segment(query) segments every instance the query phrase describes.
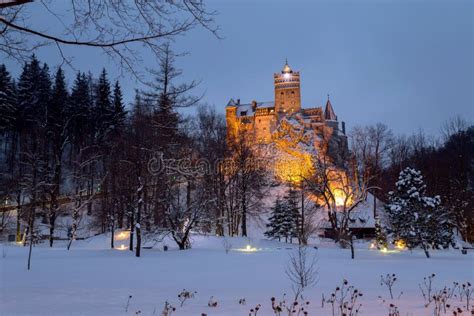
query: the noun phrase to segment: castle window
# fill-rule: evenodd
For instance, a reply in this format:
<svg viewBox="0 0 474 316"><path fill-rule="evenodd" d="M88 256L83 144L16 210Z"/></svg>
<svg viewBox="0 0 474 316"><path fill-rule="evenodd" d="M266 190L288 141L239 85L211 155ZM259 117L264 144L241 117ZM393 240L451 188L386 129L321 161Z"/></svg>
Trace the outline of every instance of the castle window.
<svg viewBox="0 0 474 316"><path fill-rule="evenodd" d="M284 92L282 90L281 95L284 95Z"/></svg>
<svg viewBox="0 0 474 316"><path fill-rule="evenodd" d="M241 116L246 116L247 115L247 111L242 111L241 114Z"/></svg>
<svg viewBox="0 0 474 316"><path fill-rule="evenodd" d="M258 122L261 123L261 119L260 118Z"/></svg>
<svg viewBox="0 0 474 316"><path fill-rule="evenodd" d="M292 94L294 94L294 91L291 91Z"/></svg>

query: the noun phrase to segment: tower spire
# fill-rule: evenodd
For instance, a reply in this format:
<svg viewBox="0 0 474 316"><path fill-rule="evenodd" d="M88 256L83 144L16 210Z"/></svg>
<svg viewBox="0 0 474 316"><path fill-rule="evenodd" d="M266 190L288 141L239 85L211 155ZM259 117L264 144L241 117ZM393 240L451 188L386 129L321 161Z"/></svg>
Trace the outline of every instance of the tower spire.
<svg viewBox="0 0 474 316"><path fill-rule="evenodd" d="M293 72L289 65L288 64L287 58L285 58L285 64L283 68L282 73L291 73Z"/></svg>
<svg viewBox="0 0 474 316"><path fill-rule="evenodd" d="M325 108L324 115L326 120L330 120L337 121L337 117L335 113L331 103L330 101L329 94L327 94L327 102Z"/></svg>

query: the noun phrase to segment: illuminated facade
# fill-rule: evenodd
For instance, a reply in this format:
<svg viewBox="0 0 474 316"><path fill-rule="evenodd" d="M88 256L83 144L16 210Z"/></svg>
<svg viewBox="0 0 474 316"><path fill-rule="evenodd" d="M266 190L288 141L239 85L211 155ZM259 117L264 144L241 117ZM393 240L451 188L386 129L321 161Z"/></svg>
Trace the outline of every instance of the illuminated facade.
<svg viewBox="0 0 474 316"><path fill-rule="evenodd" d="M344 122L339 122L328 96L324 111L322 106L318 107L302 108L301 101L300 73L291 69L286 62L281 72L274 74L274 101L266 102L253 101L247 104L241 103L239 99L230 99L226 107L226 116L228 139L234 138L243 131L258 143L263 144L276 144L282 137L281 129L287 129L285 125L298 125L294 129L304 133L311 132L314 136L314 147L330 156L335 164L342 166L347 155L347 141Z"/></svg>

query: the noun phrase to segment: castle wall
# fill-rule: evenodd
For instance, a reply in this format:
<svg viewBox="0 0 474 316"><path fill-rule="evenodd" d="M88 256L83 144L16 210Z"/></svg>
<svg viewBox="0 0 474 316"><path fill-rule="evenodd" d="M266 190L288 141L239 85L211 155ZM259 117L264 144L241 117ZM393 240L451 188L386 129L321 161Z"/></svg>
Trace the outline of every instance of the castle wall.
<svg viewBox="0 0 474 316"><path fill-rule="evenodd" d="M257 141L263 143L269 143L271 140L271 136L276 126L276 118L274 114L270 114L268 115L259 115L255 117L255 123L254 121L255 129L255 136Z"/></svg>

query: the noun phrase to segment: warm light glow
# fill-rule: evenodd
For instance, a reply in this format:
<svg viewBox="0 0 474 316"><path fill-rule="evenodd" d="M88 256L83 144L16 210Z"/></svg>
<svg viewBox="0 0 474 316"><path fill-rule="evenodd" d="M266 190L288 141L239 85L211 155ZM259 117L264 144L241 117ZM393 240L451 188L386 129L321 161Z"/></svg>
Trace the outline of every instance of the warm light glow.
<svg viewBox="0 0 474 316"><path fill-rule="evenodd" d="M396 250L390 250L386 247L382 247L380 250L380 252L385 253L397 253L400 251Z"/></svg>
<svg viewBox="0 0 474 316"><path fill-rule="evenodd" d="M277 159L275 166L275 172L277 177L281 180L288 183L295 184L299 184L304 178L309 176L311 171L311 159L310 155L304 154L299 155L291 157L284 157Z"/></svg>
<svg viewBox="0 0 474 316"><path fill-rule="evenodd" d="M375 243L371 243L369 248L371 249L375 249L376 247Z"/></svg>
<svg viewBox="0 0 474 316"><path fill-rule="evenodd" d="M333 194L334 196L334 201L337 207L338 206L344 206L346 202L346 197L345 193L340 190L334 190Z"/></svg>
<svg viewBox="0 0 474 316"><path fill-rule="evenodd" d="M122 231L120 232L115 235L115 239L119 241L128 239L130 234L130 232L128 231Z"/></svg>
<svg viewBox="0 0 474 316"><path fill-rule="evenodd" d="M236 249L237 251L246 252L256 252L258 249L251 246L252 245L248 245L244 248Z"/></svg>
<svg viewBox="0 0 474 316"><path fill-rule="evenodd" d="M334 201L333 201L336 207L347 206L345 207L352 205L352 200L350 195L351 189L350 181L347 175L343 170L333 169L332 170L328 170L327 175L328 180L329 178L329 187L333 197Z"/></svg>
<svg viewBox="0 0 474 316"><path fill-rule="evenodd" d="M406 242L403 240L397 240L395 243L395 248L399 249L401 250L406 249Z"/></svg>
<svg viewBox="0 0 474 316"><path fill-rule="evenodd" d="M284 76L284 79L288 80L291 76L291 74L290 73L286 73L282 76Z"/></svg>
<svg viewBox="0 0 474 316"><path fill-rule="evenodd" d="M121 245L119 245L121 246L115 249L119 250L126 250L129 248L127 247L123 244Z"/></svg>

